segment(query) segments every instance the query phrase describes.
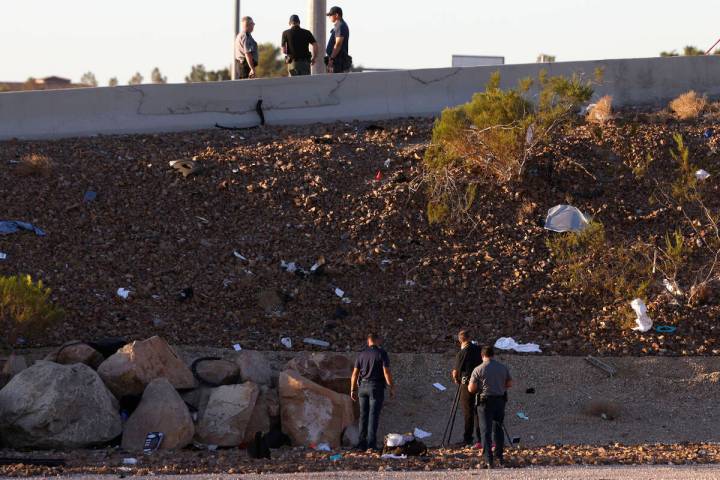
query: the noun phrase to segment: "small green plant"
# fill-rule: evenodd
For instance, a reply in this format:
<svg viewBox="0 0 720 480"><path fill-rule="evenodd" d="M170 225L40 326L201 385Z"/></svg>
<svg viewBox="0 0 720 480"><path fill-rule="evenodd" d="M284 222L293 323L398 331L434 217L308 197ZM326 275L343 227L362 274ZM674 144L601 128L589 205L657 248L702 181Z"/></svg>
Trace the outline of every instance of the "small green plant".
<svg viewBox="0 0 720 480"><path fill-rule="evenodd" d="M583 231L562 234L547 240L546 244L558 266L554 274L560 282L570 288L609 302L625 301L637 298L645 298L651 282L651 270L645 259L640 253L637 245L611 245L607 240L603 223L593 221Z"/></svg>
<svg viewBox="0 0 720 480"><path fill-rule="evenodd" d="M441 221L450 218L467 218L477 194L471 185L486 182L502 184L521 178L535 147L547 143L555 132L569 122L571 115L593 95L592 82L584 82L577 74L569 78L558 76L550 77L543 70L536 81L529 78L522 80L515 89L500 89L500 72L493 73L484 92L476 93L469 103L444 110L439 120L434 125L431 144L424 157L423 182L428 190L428 214L443 211L443 216L434 215L429 221ZM530 93L534 84L538 89L537 102L530 101ZM447 208L437 210L442 205Z"/></svg>
<svg viewBox="0 0 720 480"><path fill-rule="evenodd" d="M22 276L0 276L0 325L3 329L5 340L11 349L15 346L19 337L30 337L43 331L50 327L64 316L64 312L49 301L51 290L43 285L42 281L34 282L29 274Z"/></svg>
<svg viewBox="0 0 720 480"><path fill-rule="evenodd" d="M643 178L647 172L654 161L654 158L651 153L648 152L644 158L639 161L637 165L633 169L633 173L637 179Z"/></svg>
<svg viewBox="0 0 720 480"><path fill-rule="evenodd" d="M670 153L678 168L678 174L676 179L671 186L671 192L672 196L676 201L681 203L696 200L697 194L697 179L695 173L697 169L690 161L690 153L689 149L685 144L682 135L678 133L673 136L678 150L671 150Z"/></svg>

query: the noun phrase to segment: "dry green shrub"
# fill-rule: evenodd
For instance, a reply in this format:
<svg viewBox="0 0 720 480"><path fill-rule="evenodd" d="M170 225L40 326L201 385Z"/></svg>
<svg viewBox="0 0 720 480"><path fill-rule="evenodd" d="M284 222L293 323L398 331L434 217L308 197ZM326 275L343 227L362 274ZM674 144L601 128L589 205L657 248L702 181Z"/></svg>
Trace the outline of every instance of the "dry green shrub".
<svg viewBox="0 0 720 480"><path fill-rule="evenodd" d="M645 298L651 283L651 266L647 261L640 244L626 245L612 245L606 238L604 224L593 221L583 231L558 234L547 240L546 244L558 266L554 273L555 278L569 288L608 302L627 301L637 298Z"/></svg>
<svg viewBox="0 0 720 480"><path fill-rule="evenodd" d="M547 143L553 134L569 121L572 114L593 95L592 82L585 82L575 75L570 78L549 76L543 71L536 82L529 78L522 80L516 89L500 90L500 72L493 74L484 92L475 94L469 103L452 108L445 109L433 129L432 142L424 157L423 182L428 188L430 221L439 221L449 218L467 218L476 194L474 185L484 182L503 184L522 177L526 163L535 147ZM537 103L528 100L530 90L535 82L539 88Z"/></svg>
<svg viewBox="0 0 720 480"><path fill-rule="evenodd" d="M24 176L42 176L46 177L50 175L52 170L52 160L46 155L34 153L22 157L17 169L18 173Z"/></svg>
<svg viewBox="0 0 720 480"><path fill-rule="evenodd" d="M682 120L685 120L697 118L702 112L706 106L708 100L703 96L698 96L695 91L690 91L681 95L669 103L669 107L676 117Z"/></svg>
<svg viewBox="0 0 720 480"><path fill-rule="evenodd" d="M50 300L51 290L43 285L42 281L34 282L29 274L24 276L0 276L0 326L8 345L13 348L19 337L31 337L42 332L63 318L64 314L63 310L53 305Z"/></svg>
<svg viewBox="0 0 720 480"><path fill-rule="evenodd" d="M613 96L607 95L599 99L595 104L593 108L588 111L587 116L587 121L591 123L602 125L611 120L613 116L612 106Z"/></svg>
<svg viewBox="0 0 720 480"><path fill-rule="evenodd" d="M681 134L676 133L673 137L677 147L677 150L670 150L671 156L676 163L678 168L678 173L675 180L671 186L671 195L676 201L680 203L697 200L697 176L696 178L697 167L690 162L690 152L688 147L687 147Z"/></svg>

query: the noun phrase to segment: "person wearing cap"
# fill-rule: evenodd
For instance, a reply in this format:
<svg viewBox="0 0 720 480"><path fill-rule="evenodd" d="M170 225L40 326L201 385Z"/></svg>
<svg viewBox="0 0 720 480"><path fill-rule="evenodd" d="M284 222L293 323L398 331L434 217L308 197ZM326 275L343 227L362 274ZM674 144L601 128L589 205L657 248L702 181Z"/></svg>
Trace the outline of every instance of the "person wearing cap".
<svg viewBox="0 0 720 480"><path fill-rule="evenodd" d="M352 58L349 54L349 37L350 35L349 28L343 17L343 10L339 7L333 6L326 15L333 21L333 28L331 29L330 36L326 50L328 73L345 73L350 71L352 67Z"/></svg>
<svg viewBox="0 0 720 480"><path fill-rule="evenodd" d="M317 54L318 56L318 45L316 40L310 31L300 27L300 18L296 15L292 15L289 20L289 24L291 28L283 32L281 43L283 52L286 56L286 62L289 75L294 76L311 75L311 65L315 65ZM311 56L309 47L313 46L313 52Z"/></svg>
<svg viewBox="0 0 720 480"><path fill-rule="evenodd" d="M240 79L254 78L256 74L255 68L257 67L259 60L259 54L258 45L252 36L255 24L251 17L247 16L242 18L242 31L236 38L235 47L236 70Z"/></svg>

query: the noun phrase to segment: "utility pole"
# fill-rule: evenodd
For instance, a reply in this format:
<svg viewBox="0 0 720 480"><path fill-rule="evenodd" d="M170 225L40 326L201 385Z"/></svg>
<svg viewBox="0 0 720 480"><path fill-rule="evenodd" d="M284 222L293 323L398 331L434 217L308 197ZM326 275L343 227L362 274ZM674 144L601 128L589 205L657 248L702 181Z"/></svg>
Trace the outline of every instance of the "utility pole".
<svg viewBox="0 0 720 480"><path fill-rule="evenodd" d="M241 26L241 0L234 0L234 10L233 27L234 31L232 49L233 53L231 65L231 80L237 80L238 78L237 64L235 56L235 43L236 39L240 32Z"/></svg>
<svg viewBox="0 0 720 480"><path fill-rule="evenodd" d="M320 55L312 69L312 74L320 74L325 73L325 66L323 61L326 44L326 26L327 0L308 0L308 20L309 29L313 34L319 46L320 51Z"/></svg>

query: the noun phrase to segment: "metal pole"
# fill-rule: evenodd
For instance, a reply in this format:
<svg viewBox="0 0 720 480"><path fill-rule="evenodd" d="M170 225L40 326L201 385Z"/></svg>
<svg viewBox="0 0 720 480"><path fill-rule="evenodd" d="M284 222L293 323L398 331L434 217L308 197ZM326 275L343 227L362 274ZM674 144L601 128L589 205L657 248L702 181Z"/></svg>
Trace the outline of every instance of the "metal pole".
<svg viewBox="0 0 720 480"><path fill-rule="evenodd" d="M240 32L241 26L241 0L235 0L234 10L233 27L234 31L232 49L233 53L231 65L231 80L237 80L238 78L237 64L235 56L235 43L236 39Z"/></svg>
<svg viewBox="0 0 720 480"><path fill-rule="evenodd" d="M312 74L320 74L325 73L325 68L323 59L326 46L327 0L308 0L308 16L307 23L309 28L319 45L319 58L316 59L316 63L312 68Z"/></svg>

